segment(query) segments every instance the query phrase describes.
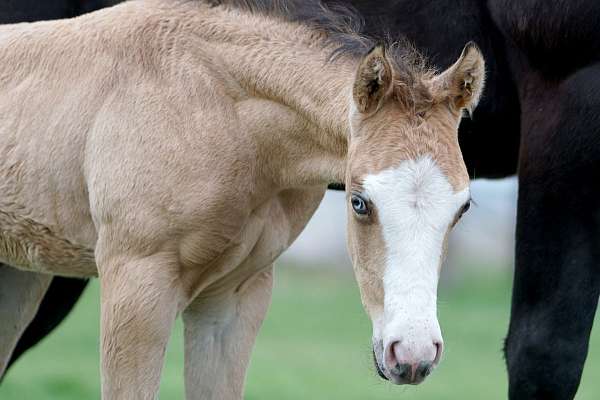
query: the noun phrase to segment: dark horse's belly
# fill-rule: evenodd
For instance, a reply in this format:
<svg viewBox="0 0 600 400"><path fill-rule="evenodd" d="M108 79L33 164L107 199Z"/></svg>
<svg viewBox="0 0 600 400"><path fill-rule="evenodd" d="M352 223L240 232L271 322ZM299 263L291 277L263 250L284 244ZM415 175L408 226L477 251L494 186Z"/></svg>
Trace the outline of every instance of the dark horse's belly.
<svg viewBox="0 0 600 400"><path fill-rule="evenodd" d="M590 64L600 61L600 31L598 22L600 18L600 2L596 0L556 0L552 1L542 0L488 0L488 6L492 17L495 23L506 37L518 48L527 59L530 65L548 78L561 79Z"/></svg>
<svg viewBox="0 0 600 400"><path fill-rule="evenodd" d="M23 22L30 22L55 19L69 18L101 8L116 3L118 0L46 0L42 1L38 0L20 0L16 1L0 1L0 24L7 24Z"/></svg>

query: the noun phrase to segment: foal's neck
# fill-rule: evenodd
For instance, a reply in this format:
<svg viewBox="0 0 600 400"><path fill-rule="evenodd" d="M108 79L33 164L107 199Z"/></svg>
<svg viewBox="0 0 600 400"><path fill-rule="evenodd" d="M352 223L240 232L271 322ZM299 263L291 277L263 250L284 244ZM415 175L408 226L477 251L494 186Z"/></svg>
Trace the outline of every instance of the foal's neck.
<svg viewBox="0 0 600 400"><path fill-rule="evenodd" d="M224 68L240 85L247 96L276 103L290 109L299 116L296 123L302 123L299 144L307 147L301 150L312 160L315 170L309 180L315 183L326 183L343 180L349 130L349 107L351 99L351 91L357 61L345 56L331 61L332 48L323 45L324 35L310 28L276 19L213 8L203 10L206 15L196 26L196 32L208 43L213 46ZM315 146L321 150L317 156L314 152Z"/></svg>

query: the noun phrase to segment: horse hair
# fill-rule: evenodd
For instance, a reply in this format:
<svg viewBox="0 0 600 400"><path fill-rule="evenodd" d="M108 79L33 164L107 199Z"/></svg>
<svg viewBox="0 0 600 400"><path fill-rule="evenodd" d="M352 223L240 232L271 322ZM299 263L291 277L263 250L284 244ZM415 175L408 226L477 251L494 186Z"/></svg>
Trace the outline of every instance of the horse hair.
<svg viewBox="0 0 600 400"><path fill-rule="evenodd" d="M334 48L330 56L330 61L345 56L356 58L362 57L378 44L384 45L386 53L393 65L395 80L394 91L396 99L406 107L416 111L420 106L430 104L432 100L431 95L423 82L423 78L430 78L433 73L426 60L413 44L401 35L395 34L393 40L391 34L382 35L378 37L364 34L364 19L356 9L349 5L336 3L325 5L321 0L207 0L211 6L227 6L248 11L254 13L281 18L287 21L301 23L324 33L326 37L324 44Z"/></svg>

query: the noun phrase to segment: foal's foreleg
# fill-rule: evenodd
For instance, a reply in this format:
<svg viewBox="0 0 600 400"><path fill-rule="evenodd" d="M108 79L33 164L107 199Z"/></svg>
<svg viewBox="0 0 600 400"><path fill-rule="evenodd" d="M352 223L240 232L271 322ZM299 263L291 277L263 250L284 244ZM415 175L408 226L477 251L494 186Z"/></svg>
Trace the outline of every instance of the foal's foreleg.
<svg viewBox="0 0 600 400"><path fill-rule="evenodd" d="M270 303L272 284L272 266L269 269L257 275L243 285L239 291L216 297L196 299L184 312L183 317L185 328L185 378L187 399L218 400L237 400L242 399L247 366L256 337Z"/></svg>
<svg viewBox="0 0 600 400"><path fill-rule="evenodd" d="M4 374L13 351L20 337L35 315L42 299L51 281L52 277L48 275L18 270L0 263L0 378Z"/></svg>
<svg viewBox="0 0 600 400"><path fill-rule="evenodd" d="M102 399L155 399L157 396L166 347L182 296L177 286L177 261L168 256L159 254L137 259L114 257L99 264L101 287L101 345L102 367Z"/></svg>

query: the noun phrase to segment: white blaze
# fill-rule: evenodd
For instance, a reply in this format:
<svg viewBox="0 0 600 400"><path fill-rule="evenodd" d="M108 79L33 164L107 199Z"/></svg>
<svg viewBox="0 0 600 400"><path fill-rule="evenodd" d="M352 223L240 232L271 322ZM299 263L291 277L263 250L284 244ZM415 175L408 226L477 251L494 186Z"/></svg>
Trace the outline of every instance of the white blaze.
<svg viewBox="0 0 600 400"><path fill-rule="evenodd" d="M442 339L436 312L437 286L445 236L458 211L469 199L469 188L456 193L444 174L428 155L415 160L404 161L400 165L366 177L363 183L364 194L375 204L386 247L385 271L383 280L384 288L384 315L375 319L374 334L386 344L399 340L411 347L417 348Z"/></svg>

